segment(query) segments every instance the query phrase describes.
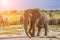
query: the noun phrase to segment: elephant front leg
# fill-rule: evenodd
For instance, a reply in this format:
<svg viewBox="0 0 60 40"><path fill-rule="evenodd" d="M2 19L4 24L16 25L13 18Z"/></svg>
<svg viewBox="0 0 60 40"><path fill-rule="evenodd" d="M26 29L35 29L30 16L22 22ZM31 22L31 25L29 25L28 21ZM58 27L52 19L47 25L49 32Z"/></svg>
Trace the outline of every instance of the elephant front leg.
<svg viewBox="0 0 60 40"><path fill-rule="evenodd" d="M47 36L48 28L47 29L48 25L44 25L45 31L45 36Z"/></svg>
<svg viewBox="0 0 60 40"><path fill-rule="evenodd" d="M40 36L41 27L39 25L38 28L37 36Z"/></svg>

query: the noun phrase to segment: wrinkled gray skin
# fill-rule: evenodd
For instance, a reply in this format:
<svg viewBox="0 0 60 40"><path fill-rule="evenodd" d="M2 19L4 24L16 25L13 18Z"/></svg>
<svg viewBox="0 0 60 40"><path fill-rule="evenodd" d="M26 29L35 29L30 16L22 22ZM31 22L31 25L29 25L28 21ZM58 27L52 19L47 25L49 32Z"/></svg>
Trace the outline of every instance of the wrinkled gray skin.
<svg viewBox="0 0 60 40"><path fill-rule="evenodd" d="M38 27L37 37L38 36L39 36L42 26L45 30L45 37L47 35L48 27L47 29L48 25L48 19L45 13L43 12L39 9L28 9L24 11L24 28L26 33L28 37L33 37L35 36L35 27L36 29L35 24L38 18L39 20L36 26ZM29 23L30 23L30 27L28 31L27 32L28 27L27 29ZM29 13L31 14L33 15L29 15ZM29 20L30 17L30 22ZM30 36L29 35L30 33Z"/></svg>

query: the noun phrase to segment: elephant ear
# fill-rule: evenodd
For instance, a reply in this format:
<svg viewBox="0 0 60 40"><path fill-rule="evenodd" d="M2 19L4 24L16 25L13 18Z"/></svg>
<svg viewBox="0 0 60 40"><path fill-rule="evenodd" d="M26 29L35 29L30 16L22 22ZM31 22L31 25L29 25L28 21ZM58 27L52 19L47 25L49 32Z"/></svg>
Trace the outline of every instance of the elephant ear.
<svg viewBox="0 0 60 40"><path fill-rule="evenodd" d="M26 10L25 11L25 15L28 17L32 17L33 12L32 9L28 9Z"/></svg>
<svg viewBox="0 0 60 40"><path fill-rule="evenodd" d="M26 9L24 12L24 19L26 17L27 19L28 15L28 11Z"/></svg>

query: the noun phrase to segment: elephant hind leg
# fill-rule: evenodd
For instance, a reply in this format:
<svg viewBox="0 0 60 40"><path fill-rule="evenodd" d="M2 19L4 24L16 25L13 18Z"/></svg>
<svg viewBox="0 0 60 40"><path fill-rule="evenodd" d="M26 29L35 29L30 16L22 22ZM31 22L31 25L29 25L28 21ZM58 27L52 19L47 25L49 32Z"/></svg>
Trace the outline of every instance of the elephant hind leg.
<svg viewBox="0 0 60 40"><path fill-rule="evenodd" d="M32 32L31 34L32 27L30 27L29 32L30 36L32 36Z"/></svg>
<svg viewBox="0 0 60 40"><path fill-rule="evenodd" d="M29 32L30 36L34 37L35 35L35 29L33 25L32 24L29 30Z"/></svg>
<svg viewBox="0 0 60 40"><path fill-rule="evenodd" d="M27 27L26 26L24 27L26 35L30 38L30 37L27 31Z"/></svg>

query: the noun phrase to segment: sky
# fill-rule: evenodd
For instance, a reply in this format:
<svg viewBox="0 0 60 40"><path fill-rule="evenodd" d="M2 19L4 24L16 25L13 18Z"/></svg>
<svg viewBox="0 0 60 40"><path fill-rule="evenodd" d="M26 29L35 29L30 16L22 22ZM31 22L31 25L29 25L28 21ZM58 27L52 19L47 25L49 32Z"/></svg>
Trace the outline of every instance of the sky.
<svg viewBox="0 0 60 40"><path fill-rule="evenodd" d="M0 0L0 10L14 10L12 9L22 10L30 8L34 8L47 9L60 9L60 0Z"/></svg>

